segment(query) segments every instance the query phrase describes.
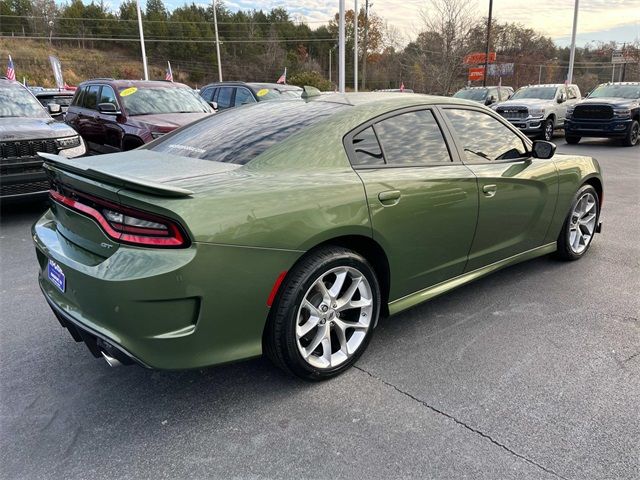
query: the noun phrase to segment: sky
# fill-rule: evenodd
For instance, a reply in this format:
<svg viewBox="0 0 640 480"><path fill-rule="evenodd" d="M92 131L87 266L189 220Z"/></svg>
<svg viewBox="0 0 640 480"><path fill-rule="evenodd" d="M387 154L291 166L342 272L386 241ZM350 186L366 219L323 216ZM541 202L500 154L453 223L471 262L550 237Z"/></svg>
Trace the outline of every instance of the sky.
<svg viewBox="0 0 640 480"><path fill-rule="evenodd" d="M580 0L577 42L580 46L592 41L616 41L622 43L640 39L640 0ZM493 16L499 21L507 21L520 23L552 38L559 46L569 45L573 20L574 0L493 0ZM222 0L227 7L232 10L269 9L277 7L285 7L295 19L303 20L313 27L325 23L337 12L338 0ZM403 43L412 40L420 29L420 11L427 7L429 0L371 0L372 10L397 29L403 37ZM487 17L489 0L471 0L477 18ZM165 0L165 5L170 9L183 5L187 0ZM118 9L120 0L106 0L113 10ZM347 9L353 9L353 1L347 0ZM364 5L364 0L359 0L360 7ZM195 0L196 5L205 3Z"/></svg>

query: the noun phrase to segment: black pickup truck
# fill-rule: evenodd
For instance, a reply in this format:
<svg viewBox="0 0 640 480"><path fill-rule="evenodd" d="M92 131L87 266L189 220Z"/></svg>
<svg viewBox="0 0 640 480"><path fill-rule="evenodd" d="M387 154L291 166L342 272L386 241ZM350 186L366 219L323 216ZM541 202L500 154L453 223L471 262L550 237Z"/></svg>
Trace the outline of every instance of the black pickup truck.
<svg viewBox="0 0 640 480"><path fill-rule="evenodd" d="M568 144L577 144L582 137L594 137L617 138L622 140L624 145L631 146L638 144L640 136L640 82L603 83L592 91L586 98L567 110L567 116L565 126L565 139Z"/></svg>

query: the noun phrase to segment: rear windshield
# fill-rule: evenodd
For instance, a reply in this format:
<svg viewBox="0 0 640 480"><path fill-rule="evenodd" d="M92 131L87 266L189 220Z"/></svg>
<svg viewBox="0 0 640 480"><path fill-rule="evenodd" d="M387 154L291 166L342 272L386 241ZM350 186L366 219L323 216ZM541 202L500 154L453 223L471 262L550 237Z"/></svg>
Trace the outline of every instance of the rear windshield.
<svg viewBox="0 0 640 480"><path fill-rule="evenodd" d="M38 99L42 104L42 105L46 106L49 104L57 104L63 106L69 106L73 98L73 95L68 95L64 96L39 96Z"/></svg>
<svg viewBox="0 0 640 480"><path fill-rule="evenodd" d="M489 89L464 89L457 92L454 95L455 98L459 98L477 101L483 101L486 97Z"/></svg>
<svg viewBox="0 0 640 480"><path fill-rule="evenodd" d="M631 99L636 99L640 98L640 84L635 85L605 84L599 86L588 95L589 98L604 98L609 97Z"/></svg>
<svg viewBox="0 0 640 480"><path fill-rule="evenodd" d="M154 151L189 157L236 164L245 164L271 147L310 126L347 107L343 104L316 101L310 102L294 101L267 102L226 110L177 131L151 144L147 148Z"/></svg>
<svg viewBox="0 0 640 480"><path fill-rule="evenodd" d="M130 116L155 114L176 113L211 112L210 108L202 98L189 88L171 87L156 87L152 88L144 87L120 87L119 91L121 99L127 112Z"/></svg>

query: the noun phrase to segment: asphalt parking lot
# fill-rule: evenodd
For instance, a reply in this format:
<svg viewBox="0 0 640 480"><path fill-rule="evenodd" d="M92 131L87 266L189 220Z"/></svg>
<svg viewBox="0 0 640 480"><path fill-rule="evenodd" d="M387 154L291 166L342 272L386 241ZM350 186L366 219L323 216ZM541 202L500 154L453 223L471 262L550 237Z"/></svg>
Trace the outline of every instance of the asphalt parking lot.
<svg viewBox="0 0 640 480"><path fill-rule="evenodd" d="M335 380L319 384L304 383L283 374L263 359L191 372L154 372L135 367L113 369L90 355L85 346L74 342L53 317L36 284L37 266L28 228L45 206L37 204L3 209L0 227L0 394L0 475L4 478L110 479L259 478L626 479L640 479L640 320L640 148L625 148L606 141L585 141L570 147L559 137L559 151L592 155L600 160L605 176L604 230L580 262L562 263L546 257L512 267L380 323L370 347L353 369Z"/></svg>

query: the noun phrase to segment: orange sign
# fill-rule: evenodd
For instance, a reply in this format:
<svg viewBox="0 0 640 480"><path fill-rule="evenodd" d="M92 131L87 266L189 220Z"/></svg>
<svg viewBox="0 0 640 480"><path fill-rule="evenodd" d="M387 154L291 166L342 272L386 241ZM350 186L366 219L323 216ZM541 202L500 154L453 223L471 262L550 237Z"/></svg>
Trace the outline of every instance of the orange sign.
<svg viewBox="0 0 640 480"><path fill-rule="evenodd" d="M468 76L468 80L473 81L478 81L483 80L484 76L484 67L479 67L475 68L470 68L469 71Z"/></svg>
<svg viewBox="0 0 640 480"><path fill-rule="evenodd" d="M469 54L464 57L464 64L468 65L475 64L484 64L486 56L485 53L476 52ZM496 52L490 52L489 55L488 63L494 63L496 60Z"/></svg>

